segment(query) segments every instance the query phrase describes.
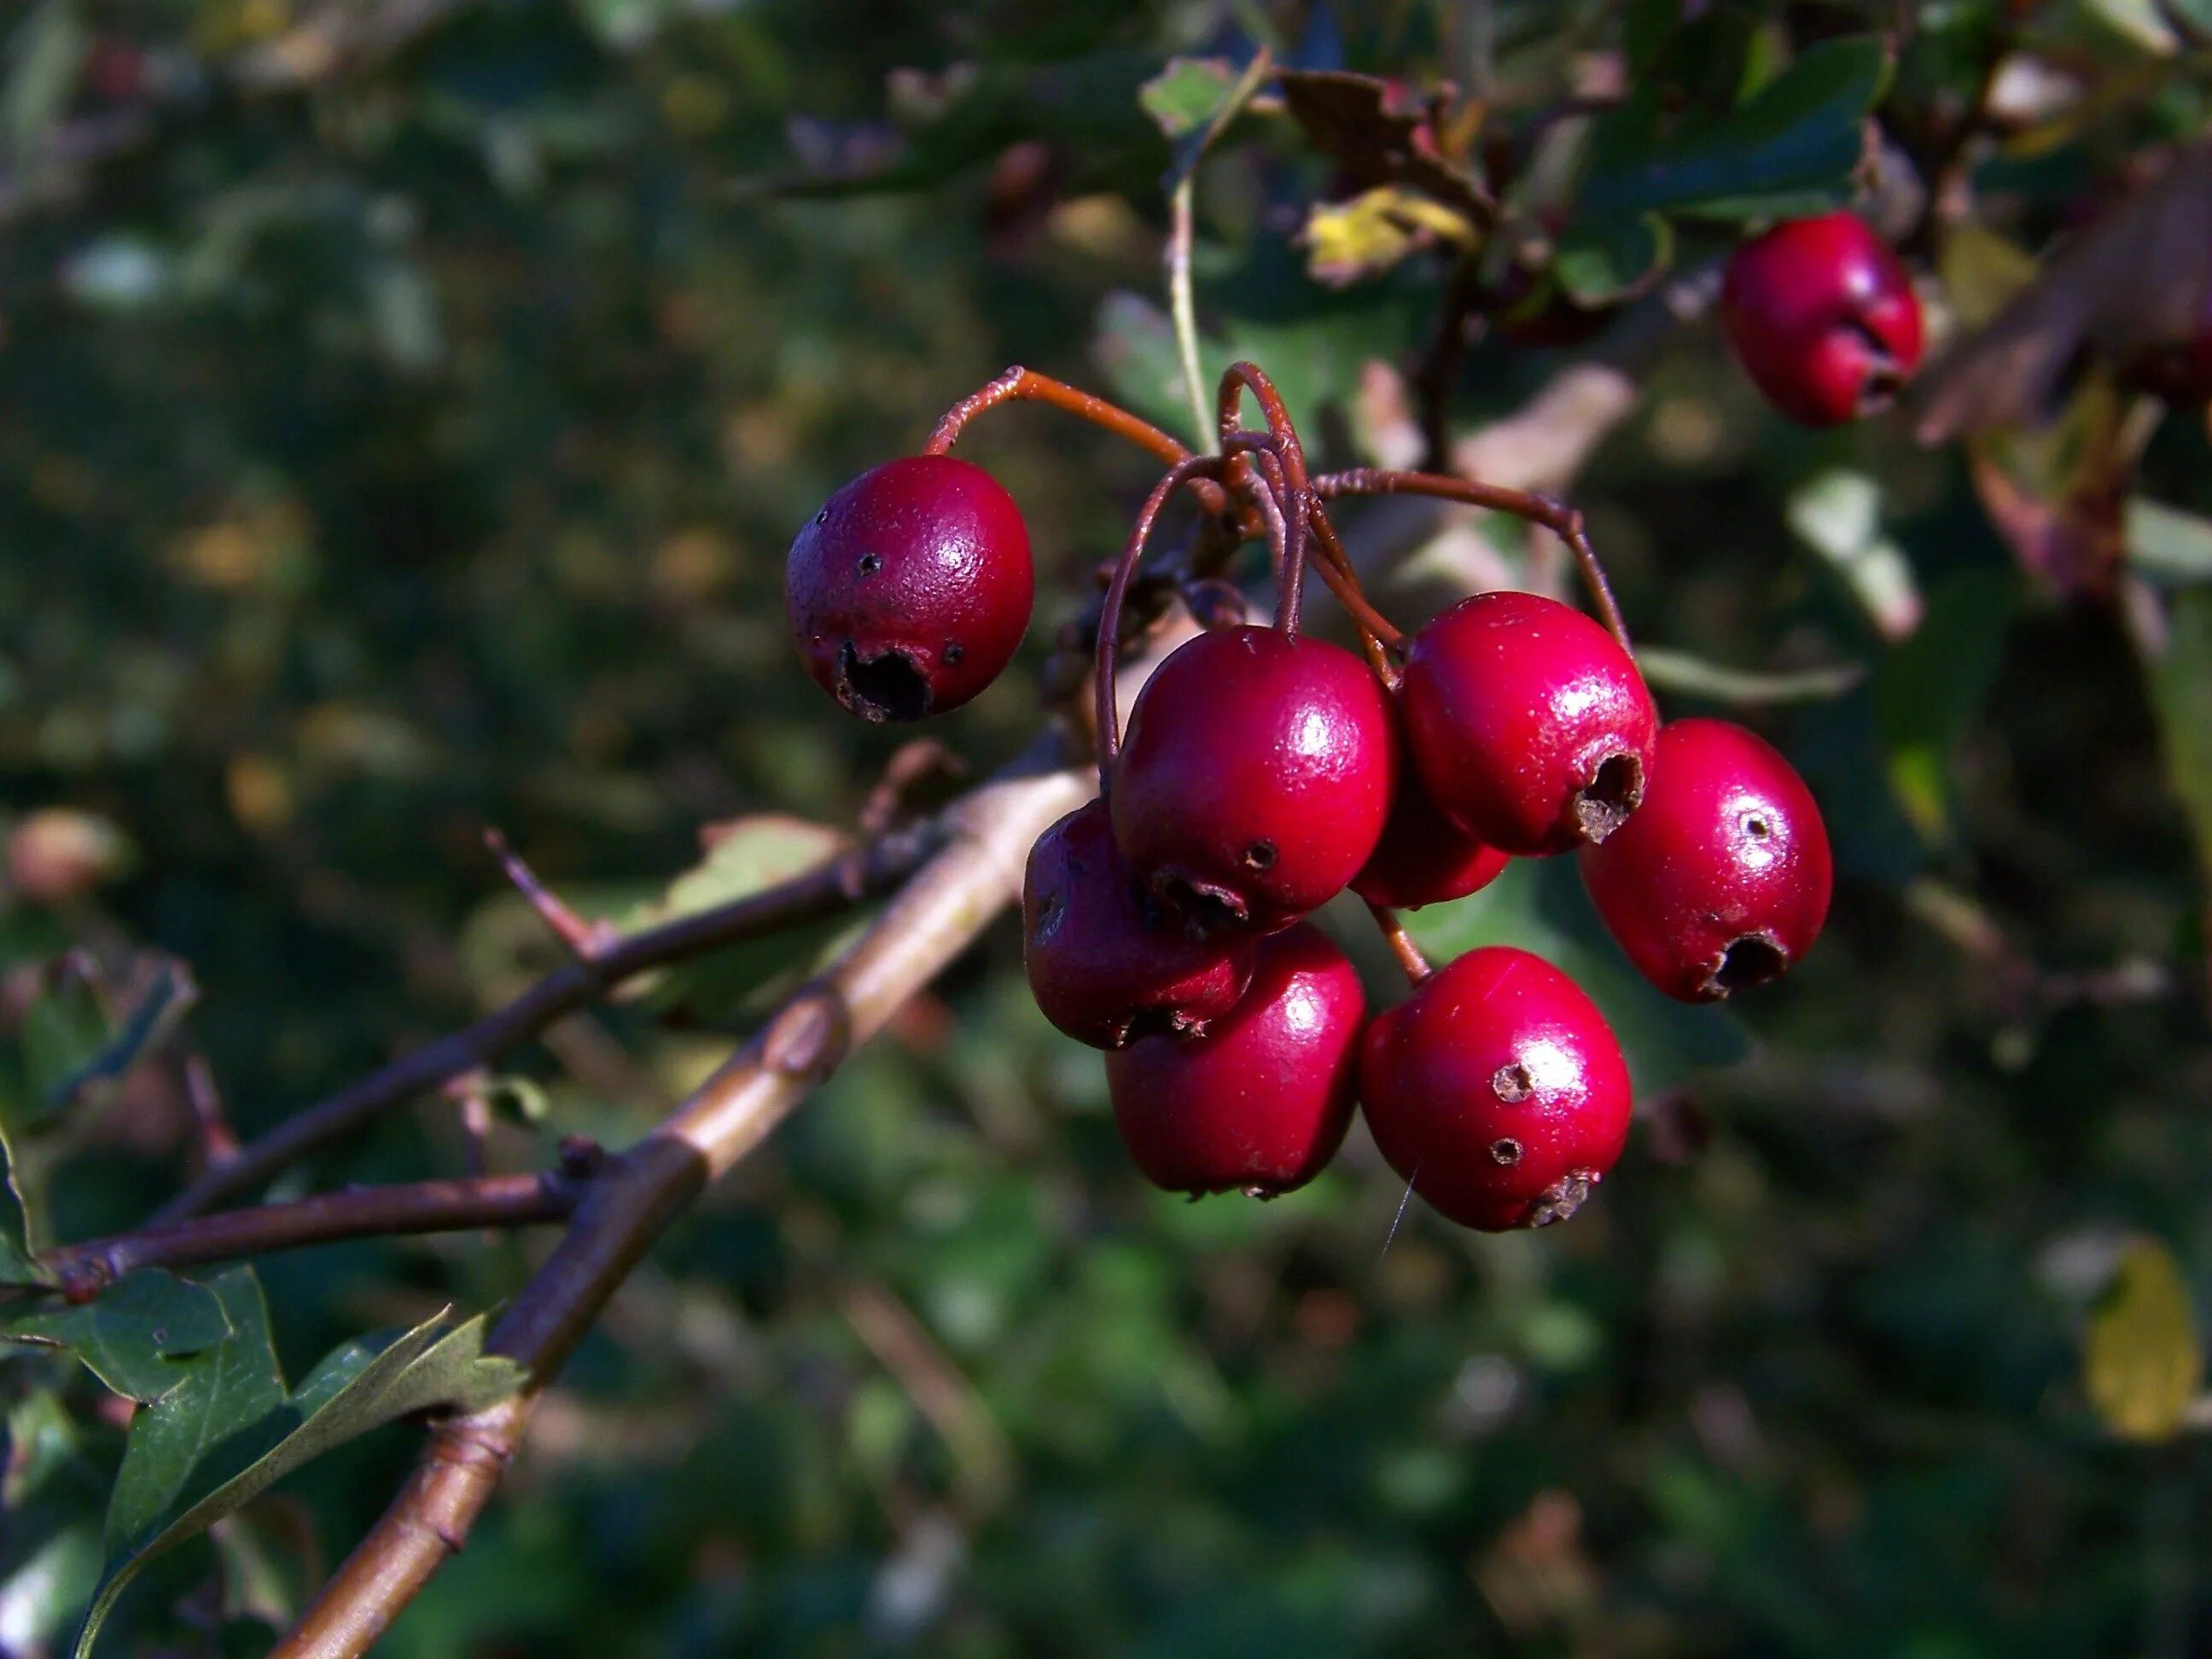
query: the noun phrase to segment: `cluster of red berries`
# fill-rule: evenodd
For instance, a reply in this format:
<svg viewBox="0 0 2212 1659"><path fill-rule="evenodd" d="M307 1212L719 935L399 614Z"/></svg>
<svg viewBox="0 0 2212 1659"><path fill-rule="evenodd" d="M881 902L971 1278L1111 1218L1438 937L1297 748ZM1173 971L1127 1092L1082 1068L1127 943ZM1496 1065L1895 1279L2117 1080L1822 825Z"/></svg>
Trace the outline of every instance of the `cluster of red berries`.
<svg viewBox="0 0 2212 1659"><path fill-rule="evenodd" d="M1671 997L1708 1000L1779 975L1814 943L1830 902L1830 850L1817 806L1790 764L1750 731L1714 720L1662 721L1629 650L1607 628L1559 600L1512 591L1468 598L1392 647L1365 627L1368 658L1297 631L1297 575L1307 537L1333 547L1321 497L1359 488L1480 490L1425 474L1342 474L1310 481L1286 424L1270 439L1234 428L1232 389L1224 411L1224 457L1182 461L1146 507L1099 626L1101 796L1047 830L1030 854L1023 896L1024 963L1038 1007L1059 1030L1103 1051L1115 1119L1139 1169L1170 1191L1272 1195L1305 1183L1335 1154L1358 1105L1389 1164L1445 1216L1483 1230L1539 1224L1571 1214L1622 1152L1632 1109L1627 1065L1598 1007L1555 966L1517 948L1477 949L1431 974L1389 912L1462 897L1493 880L1510 858L1577 853L1595 908L1636 967ZM939 453L889 462L840 490L793 545L787 580L791 626L814 676L850 711L878 720L951 708L977 693L1012 655L1034 598L1028 538L1012 499L981 470ZM1218 480L1217 504L1266 493L1285 605L1274 627L1228 623L1196 635L1158 665L1118 733L1111 693L1116 609L1159 501L1193 477ZM1373 1018L1350 962L1307 917L1347 888L1369 903L1407 959L1413 994Z"/></svg>

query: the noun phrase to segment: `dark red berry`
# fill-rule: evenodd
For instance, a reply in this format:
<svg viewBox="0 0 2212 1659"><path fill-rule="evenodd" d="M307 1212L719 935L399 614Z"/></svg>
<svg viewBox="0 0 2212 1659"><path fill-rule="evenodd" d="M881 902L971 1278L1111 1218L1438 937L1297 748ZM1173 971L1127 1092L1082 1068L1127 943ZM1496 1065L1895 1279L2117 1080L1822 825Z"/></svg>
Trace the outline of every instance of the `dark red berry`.
<svg viewBox="0 0 2212 1659"><path fill-rule="evenodd" d="M1360 1096L1374 1137L1387 1162L1431 1205L1454 1222L1489 1231L1546 1224L1571 1216L1618 1158L1628 1133L1632 1096L1626 1061L1602 1015L1571 980L1543 959L1512 947L1492 946L1468 952L1425 981L1406 1001L1372 1021L1362 1047Z"/></svg>
<svg viewBox="0 0 2212 1659"><path fill-rule="evenodd" d="M1336 1153L1354 1108L1364 997L1357 975L1340 951L1316 929L1304 925L1259 941L1256 971L1243 1000L1200 1037L1148 1036L1106 1056L1107 1078L1117 1125L1133 1159L1149 1181L1168 1190L1198 1194L1237 1190L1264 1197L1291 1190L1309 1182Z"/></svg>
<svg viewBox="0 0 2212 1659"><path fill-rule="evenodd" d="M1922 312L1904 265L1865 222L1846 211L1780 224L1736 249L1727 264L1721 307L1723 325L1740 362L1759 388L1782 411L1808 425L1826 426L1855 419L1889 403L1918 365L1924 346Z"/></svg>
<svg viewBox="0 0 2212 1659"><path fill-rule="evenodd" d="M1350 886L1368 902L1393 908L1412 908L1468 896L1492 882L1510 861L1508 855L1477 840L1449 820L1436 805L1412 765L1402 766L1395 805L1377 848Z"/></svg>
<svg viewBox="0 0 2212 1659"><path fill-rule="evenodd" d="M1057 1029L1095 1048L1115 1049L1138 1036L1157 1034L1194 1035L1234 1006L1251 981L1257 941L1236 934L1200 935L1139 884L1114 843L1107 807L1096 799L1052 825L1034 845L1027 862L1023 898L1024 969L1038 1007Z"/></svg>
<svg viewBox="0 0 2212 1659"><path fill-rule="evenodd" d="M1524 592L1493 592L1474 596L1445 611L1413 636L1406 665L1401 698L1411 760L1436 804L1462 828L1491 847L1515 855L1558 853L1605 838L1633 812L1646 787L1657 726L1656 709L1632 658L1602 626L1566 605Z"/></svg>
<svg viewBox="0 0 2212 1659"><path fill-rule="evenodd" d="M793 543L787 563L786 592L788 625L811 674L850 712L872 721L908 720L956 708L983 690L1011 661L1027 625L1034 602L1034 579L1028 532L1013 500L986 471L950 456L916 456L894 460L867 471L837 491Z"/></svg>
<svg viewBox="0 0 2212 1659"><path fill-rule="evenodd" d="M1603 921L1638 969L1667 994L1687 1001L1717 1000L1778 977L1800 959L1819 934L1830 903L1832 876L1829 842L1814 797L1790 763L1761 738L1732 723L1710 718L1671 722L1660 733L1652 785L1641 808L1615 836L1582 854L1583 878Z"/></svg>
<svg viewBox="0 0 2212 1659"><path fill-rule="evenodd" d="M1316 908L1346 886L1373 852L1389 815L1397 771L1395 726L1386 696L1366 664L1347 650L1307 636L1292 641L1272 629L1244 625L1198 635L1178 648L1158 668L1136 700L1111 784L1114 834L1127 861L1163 896L1202 922L1273 931Z"/></svg>

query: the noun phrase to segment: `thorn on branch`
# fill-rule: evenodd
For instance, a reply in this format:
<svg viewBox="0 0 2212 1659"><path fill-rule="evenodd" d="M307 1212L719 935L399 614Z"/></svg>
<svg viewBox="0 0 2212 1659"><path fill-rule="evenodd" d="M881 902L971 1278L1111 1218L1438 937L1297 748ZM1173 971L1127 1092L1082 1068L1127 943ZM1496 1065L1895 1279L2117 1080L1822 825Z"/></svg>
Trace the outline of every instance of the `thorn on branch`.
<svg viewBox="0 0 2212 1659"><path fill-rule="evenodd" d="M223 1162L236 1155L240 1143L231 1125L211 1066L204 1054L194 1053L185 1057L181 1069L184 1092L193 1118L202 1169Z"/></svg>
<svg viewBox="0 0 2212 1659"><path fill-rule="evenodd" d="M616 941L618 934L609 924L586 922L547 887L496 828L487 827L483 833L485 844L500 862L506 876L544 923L578 961L589 962Z"/></svg>

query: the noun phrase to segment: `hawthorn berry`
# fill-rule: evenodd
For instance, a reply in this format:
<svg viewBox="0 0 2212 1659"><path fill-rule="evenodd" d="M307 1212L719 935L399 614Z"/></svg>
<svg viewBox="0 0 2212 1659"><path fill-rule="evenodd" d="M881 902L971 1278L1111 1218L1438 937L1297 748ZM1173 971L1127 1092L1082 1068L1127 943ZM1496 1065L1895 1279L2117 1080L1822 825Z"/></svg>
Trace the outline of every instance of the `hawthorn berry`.
<svg viewBox="0 0 2212 1659"><path fill-rule="evenodd" d="M1200 1194L1236 1190L1266 1198L1304 1186L1334 1157L1346 1133L1356 1099L1358 1040L1366 1007L1358 976L1341 952L1320 931L1304 924L1258 941L1256 969L1244 997L1200 1037L1146 1036L1105 1056L1109 1093L1118 1129L1146 1178L1166 1190Z"/></svg>
<svg viewBox="0 0 2212 1659"><path fill-rule="evenodd" d="M1387 1162L1432 1206L1455 1223L1489 1231L1542 1225L1570 1217L1618 1158L1628 1133L1632 1096L1626 1061L1601 1013L1567 975L1541 958L1513 947L1491 946L1468 952L1423 981L1406 1001L1375 1018L1364 1040L1360 1064L1360 1095L1372 1133Z"/></svg>
<svg viewBox="0 0 2212 1659"><path fill-rule="evenodd" d="M1389 816L1397 774L1396 732L1386 695L1364 661L1328 642L1248 624L1202 634L1181 645L1155 672L1136 699L1110 784L1112 823L1121 851L1155 891L1204 924L1274 931L1317 908L1348 884L1374 850Z"/></svg>
<svg viewBox="0 0 2212 1659"><path fill-rule="evenodd" d="M1234 1006L1251 981L1257 943L1245 935L1200 935L1137 881L1114 843L1107 806L1096 799L1060 820L1037 839L1028 859L1023 893L1024 958L1029 985L1041 1012L1059 1030L1093 1047L1113 1050L1139 1036L1154 1034L1193 1035Z"/></svg>
<svg viewBox="0 0 2212 1659"><path fill-rule="evenodd" d="M1350 887L1368 902L1392 908L1415 908L1471 895L1495 879L1510 860L1508 855L1477 840L1449 819L1429 794L1413 766L1402 765L1395 801L1379 843Z"/></svg>
<svg viewBox="0 0 2212 1659"><path fill-rule="evenodd" d="M1654 702L1631 656L1601 624L1564 604L1528 592L1502 591L1474 595L1444 611L1414 635L1408 652L1400 696L1411 761L1435 803L1462 829L1492 848L1513 855L1556 853L1603 839L1633 813L1647 786L1658 721Z"/></svg>
<svg viewBox="0 0 2212 1659"><path fill-rule="evenodd" d="M1917 367L1925 344L1921 308L1905 266L1863 221L1846 211L1781 223L1738 247L1727 263L1721 302L1722 325L1736 356L1761 392L1784 413L1809 426L1846 422L1887 404Z"/></svg>
<svg viewBox="0 0 2212 1659"><path fill-rule="evenodd" d="M1029 536L1019 510L1007 492L983 469L947 455L896 459L864 473L836 491L794 540L786 564L787 614L792 635L811 676L848 711L870 721L908 720L954 708L982 691L1012 660L1034 605L1034 578Z"/></svg>
<svg viewBox="0 0 2212 1659"><path fill-rule="evenodd" d="M1729 721L1699 718L1671 722L1660 733L1652 786L1641 808L1619 834L1581 855L1583 880L1607 928L1638 970L1665 994L1686 1001L1712 1000L1778 977L1804 955L1820 931L1832 897L1832 859L1824 823L1809 790L1790 764L1760 737Z"/></svg>

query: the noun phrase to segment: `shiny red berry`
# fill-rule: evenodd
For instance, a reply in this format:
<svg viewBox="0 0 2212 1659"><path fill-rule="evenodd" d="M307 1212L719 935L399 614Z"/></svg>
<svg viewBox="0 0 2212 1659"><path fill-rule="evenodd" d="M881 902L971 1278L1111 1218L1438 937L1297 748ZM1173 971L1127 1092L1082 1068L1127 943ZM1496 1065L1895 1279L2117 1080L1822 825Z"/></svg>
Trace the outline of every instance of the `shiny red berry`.
<svg viewBox="0 0 2212 1659"><path fill-rule="evenodd" d="M1830 848L1823 821L1808 788L1786 760L1763 739L1732 722L1689 718L1669 724L1660 733L1653 783L1641 808L1619 834L1582 854L1583 878L1602 920L1638 970L1667 994L1687 1001L1717 1000L1778 977L1800 959L1819 934L1829 906L1832 880Z"/></svg>
<svg viewBox="0 0 2212 1659"><path fill-rule="evenodd" d="M1347 650L1307 636L1292 641L1272 629L1244 625L1203 634L1184 643L1158 667L1136 699L1111 783L1115 837L1130 864L1164 896L1202 922L1273 931L1316 908L1345 887L1373 853L1389 814L1396 777L1396 732L1387 697L1368 665Z"/></svg>
<svg viewBox="0 0 2212 1659"><path fill-rule="evenodd" d="M1133 1159L1149 1181L1167 1190L1198 1194L1237 1190L1267 1197L1303 1186L1326 1165L1342 1142L1356 1100L1358 1040L1365 1007L1358 979L1340 951L1309 925L1259 940L1257 969L1245 997L1201 1037L1148 1036L1106 1055L1107 1077L1117 1126Z"/></svg>
<svg viewBox="0 0 2212 1659"><path fill-rule="evenodd" d="M850 712L871 721L909 720L954 708L982 691L1008 664L1019 644L1033 608L1034 580L1029 534L1012 496L983 469L945 455L896 459L866 472L838 490L796 538L787 558L786 595L789 629L812 677Z"/></svg>
<svg viewBox="0 0 2212 1659"><path fill-rule="evenodd" d="M1194 1035L1233 1007L1251 981L1257 943L1249 936L1226 933L1202 936L1139 884L1115 846L1105 803L1094 800L1059 821L1037 839L1028 859L1023 896L1024 957L1030 988L1045 1017L1061 1031L1096 1048L1117 1049L1135 1037L1155 1034Z"/></svg>
<svg viewBox="0 0 2212 1659"><path fill-rule="evenodd" d="M1541 958L1512 947L1491 946L1462 956L1424 981L1407 1000L1373 1020L1362 1046L1359 1090L1370 1127L1386 1160L1433 1208L1462 1224L1489 1231L1546 1224L1571 1215L1618 1158L1628 1133L1632 1096L1626 1061L1602 1015L1571 979Z"/></svg>
<svg viewBox="0 0 2212 1659"><path fill-rule="evenodd" d="M1367 863L1350 885L1354 892L1371 903L1394 908L1413 908L1466 896L1489 884L1506 867L1510 856L1486 845L1453 823L1435 804L1413 766L1402 766L1395 804L1382 836Z"/></svg>
<svg viewBox="0 0 2212 1659"><path fill-rule="evenodd" d="M1782 223L1736 249L1726 268L1721 306L1723 326L1739 360L1762 392L1784 412L1810 426L1846 422L1887 404L1918 366L1924 345L1922 311L1904 265L1865 222L1847 211Z"/></svg>
<svg viewBox="0 0 2212 1659"><path fill-rule="evenodd" d="M1556 853L1605 838L1633 812L1645 789L1658 723L1655 705L1632 658L1601 624L1564 604L1523 592L1492 592L1462 599L1415 635L1406 663L1401 697L1411 760L1436 804L1462 828L1491 847L1515 855Z"/></svg>

